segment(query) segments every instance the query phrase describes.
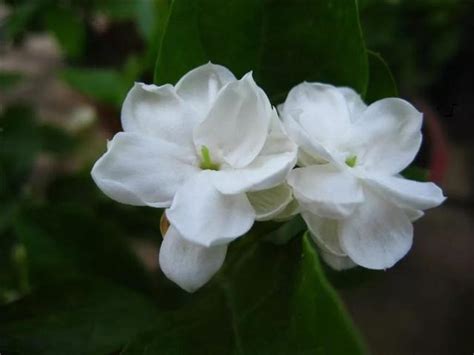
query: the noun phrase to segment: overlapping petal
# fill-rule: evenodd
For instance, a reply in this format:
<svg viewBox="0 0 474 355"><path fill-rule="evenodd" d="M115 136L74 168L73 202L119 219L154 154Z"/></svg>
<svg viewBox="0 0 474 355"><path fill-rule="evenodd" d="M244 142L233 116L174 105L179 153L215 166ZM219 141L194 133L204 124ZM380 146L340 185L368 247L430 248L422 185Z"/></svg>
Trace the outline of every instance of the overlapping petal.
<svg viewBox="0 0 474 355"><path fill-rule="evenodd" d="M295 166L297 150L296 145L284 134L283 129L275 111L274 114L271 128L267 139L260 153L253 162L244 168L236 169L232 168L220 171L212 175L214 184L219 191L226 194L235 194L240 192L257 191L271 188L283 182L289 171Z"/></svg>
<svg viewBox="0 0 474 355"><path fill-rule="evenodd" d="M431 182L419 182L407 179L397 176L374 176L366 178L366 180L371 186L382 194L388 199L400 207L418 210L424 210L438 206L445 200L442 190L438 186Z"/></svg>
<svg viewBox="0 0 474 355"><path fill-rule="evenodd" d="M183 147L169 142L135 133L120 133L116 134L109 144L107 152L95 163L91 174L98 187L109 197L119 202L134 205L146 205L156 207L169 207L175 193L184 181L197 172L195 156Z"/></svg>
<svg viewBox="0 0 474 355"><path fill-rule="evenodd" d="M216 65L211 63L207 63L190 71L181 78L176 85L176 91L179 96L193 107L202 119L206 116L213 104L220 90L227 84L237 80L233 74L226 68L220 65Z"/></svg>
<svg viewBox="0 0 474 355"><path fill-rule="evenodd" d="M311 140L317 142L330 151L337 147L339 141L343 140L345 135L349 133L350 121L350 113L344 95L336 88L330 85L305 82L296 86L290 91L286 100L282 108L282 116L285 121L292 120L296 122L307 134Z"/></svg>
<svg viewBox="0 0 474 355"><path fill-rule="evenodd" d="M385 269L391 267L404 256L410 249L412 245L413 233L413 227L409 219L403 210L394 204L389 202L377 195L366 190L365 193L365 202L359 206L355 212L349 217L341 221L339 229L341 246L350 258L357 264L370 269Z"/></svg>
<svg viewBox="0 0 474 355"><path fill-rule="evenodd" d="M160 268L167 277L188 292L194 292L208 282L215 273L220 269L224 262L227 250L227 246L223 245L211 247L206 247L190 242L182 237L176 229L171 225L168 230L161 245L159 256L159 260Z"/></svg>
<svg viewBox="0 0 474 355"><path fill-rule="evenodd" d="M283 114L283 123L289 137L297 144L299 149L298 158L298 162L305 166L317 163L332 162L338 158L334 156L334 152L329 152L321 143L314 139L312 139L306 129L289 115Z"/></svg>
<svg viewBox="0 0 474 355"><path fill-rule="evenodd" d="M338 225L339 221L337 220L320 217L310 212L302 212L302 216L308 227L311 236L317 245L323 250L336 256L343 257L347 256L340 246L339 238Z"/></svg>
<svg viewBox="0 0 474 355"><path fill-rule="evenodd" d="M194 141L198 152L204 145L212 152L223 159L227 164L234 168L243 168L252 162L260 152L266 140L272 114L270 102L264 92L258 87L249 73L240 80L228 84L221 90L207 116L196 128L194 132Z"/></svg>
<svg viewBox="0 0 474 355"><path fill-rule="evenodd" d="M397 174L409 165L415 157L420 147L422 137L421 132L422 114L406 101L398 98L387 98L371 104L355 121L352 128L352 137L348 145L366 170L390 175Z"/></svg>
<svg viewBox="0 0 474 355"><path fill-rule="evenodd" d="M340 271L345 270L356 267L357 265L347 256L339 256L323 250L320 250L320 254L323 260L331 267L335 270Z"/></svg>
<svg viewBox="0 0 474 355"><path fill-rule="evenodd" d="M206 247L228 243L247 232L253 224L255 219L255 213L245 193L233 195L225 195L218 191L211 182L211 175L215 172L205 169L187 180L181 188L177 191L170 209L165 212L170 222L180 233L187 240Z"/></svg>
<svg viewBox="0 0 474 355"><path fill-rule="evenodd" d="M337 87L337 89L344 97L350 113L351 118L351 122L357 117L361 115L363 111L368 107L364 102L361 97L356 91L351 88L347 87Z"/></svg>
<svg viewBox="0 0 474 355"><path fill-rule="evenodd" d="M282 184L269 189L248 193L247 196L251 204L255 211L257 221L267 221L279 216L292 201L292 189L286 184Z"/></svg>
<svg viewBox="0 0 474 355"><path fill-rule="evenodd" d="M193 147L192 135L193 129L199 121L199 116L194 109L176 94L175 88L168 84L163 86L149 85L141 83L136 83L129 92L123 104L121 115L122 126L125 132L134 133L155 137L163 140L170 141L176 144L188 147Z"/></svg>
<svg viewBox="0 0 474 355"><path fill-rule="evenodd" d="M303 211L307 210L321 217L336 219L344 218L351 214L354 210L364 200L364 196L361 185L356 178L345 170L342 170L332 164L321 164L302 168L298 168L291 171L288 177L288 184L293 188L295 196L300 204Z"/></svg>

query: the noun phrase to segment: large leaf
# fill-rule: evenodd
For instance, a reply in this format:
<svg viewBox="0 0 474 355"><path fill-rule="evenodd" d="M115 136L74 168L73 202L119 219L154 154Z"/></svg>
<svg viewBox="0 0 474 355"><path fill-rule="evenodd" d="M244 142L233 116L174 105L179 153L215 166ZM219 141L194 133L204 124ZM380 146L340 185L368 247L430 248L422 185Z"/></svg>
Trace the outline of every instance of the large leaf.
<svg viewBox="0 0 474 355"><path fill-rule="evenodd" d="M0 353L8 355L60 355L109 354L120 349L122 345L144 330L158 317L158 311L152 303L141 296L129 290L118 287L101 280L74 279L63 283L40 288L27 297L9 306L0 307Z"/></svg>
<svg viewBox="0 0 474 355"><path fill-rule="evenodd" d="M394 97L398 96L398 92L396 84L392 74L387 64L381 56L380 54L370 51L368 52L369 64L369 82L365 99L367 103L371 103L380 99L388 97Z"/></svg>
<svg viewBox="0 0 474 355"><path fill-rule="evenodd" d="M317 0L284 1L280 0L230 0L223 6L221 1L213 0L199 0L191 2L183 0L174 0L169 11L167 25L162 38L155 71L155 82L159 84L176 82L184 73L201 64L210 61L228 66L238 77L251 69L263 87L276 103L284 98L285 93L293 86L305 80L329 82L333 84L350 86L362 93L366 91L368 70L366 53L359 24L356 2L351 0L336 2Z"/></svg>
<svg viewBox="0 0 474 355"><path fill-rule="evenodd" d="M151 281L143 266L132 252L128 240L128 232L125 228L126 222L118 222L122 215L116 213L117 210L112 202L103 207L94 195L88 195L88 185L82 183L82 196L87 197L88 204L84 205L82 200L67 199L66 195L60 194L65 200L59 198L51 199L48 204L33 204L23 210L15 223L15 233L24 244L28 252L28 260L30 267L33 285L37 285L54 280L63 280L80 275L90 275L103 277L125 286L147 293L151 290ZM153 222L148 220L141 229L145 228ZM69 189L75 189L72 183ZM157 212L156 221L160 217Z"/></svg>
<svg viewBox="0 0 474 355"><path fill-rule="evenodd" d="M152 330L139 336L124 349L122 355L165 353L169 355L180 354L300 354L364 354L364 348L354 331L352 325L334 291L324 277L313 245L308 237L297 238L283 247L260 241L250 245L246 242L231 253L227 268L207 287L195 295L196 299L180 310L168 314L166 322L159 321Z"/></svg>
<svg viewBox="0 0 474 355"><path fill-rule="evenodd" d="M313 245L308 237L294 239L287 244L278 246L260 240L255 236L248 236L231 248L225 268L211 283L195 294L183 298L170 309L159 302L153 303L132 292L112 285L102 280L87 281L72 279L55 286L39 288L27 298L0 309L0 351L15 354L105 354L123 348L122 355L141 354L261 354L363 354L365 350L353 328L336 294L324 277Z"/></svg>

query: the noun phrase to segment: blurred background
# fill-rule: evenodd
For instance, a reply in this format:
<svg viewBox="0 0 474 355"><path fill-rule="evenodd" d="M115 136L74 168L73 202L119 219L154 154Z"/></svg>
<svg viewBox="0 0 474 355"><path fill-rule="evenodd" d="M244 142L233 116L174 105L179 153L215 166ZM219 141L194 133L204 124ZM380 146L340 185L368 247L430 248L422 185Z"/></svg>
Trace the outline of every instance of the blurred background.
<svg viewBox="0 0 474 355"><path fill-rule="evenodd" d="M120 129L120 106L126 93L134 81L152 82L157 46L163 23L156 5L167 0L98 0L70 1L38 0L23 1L5 0L0 6L0 303L12 302L28 292L32 282L24 266L25 252L21 242L43 231L57 235L57 243L80 244L83 234L92 233L99 249L109 243L107 233L114 233L138 255L145 269L157 271L157 247L161 238L157 232L159 218L154 211L123 206L103 197L89 177L90 166L105 149L106 140ZM359 0L362 26L368 48L381 54L391 68L401 96L411 101L425 114L423 147L414 164L429 171L429 178L442 186L448 198L443 206L427 213L426 217L416 223L414 246L407 257L386 272L337 275L328 270L329 275L374 354L472 354L474 350L474 141L474 20L474 2L469 0ZM59 236L72 226L79 229L65 241ZM91 260L91 250L83 250L84 265ZM103 268L115 271L121 267L112 263ZM99 219L103 224L99 231L93 227ZM112 255L118 248L113 247L103 256Z"/></svg>

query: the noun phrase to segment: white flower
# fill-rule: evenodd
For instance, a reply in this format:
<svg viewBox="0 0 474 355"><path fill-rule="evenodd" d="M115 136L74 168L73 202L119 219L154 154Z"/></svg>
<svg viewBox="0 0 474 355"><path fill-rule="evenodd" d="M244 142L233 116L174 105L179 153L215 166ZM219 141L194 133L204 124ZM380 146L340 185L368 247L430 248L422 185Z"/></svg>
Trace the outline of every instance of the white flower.
<svg viewBox="0 0 474 355"><path fill-rule="evenodd" d="M91 174L99 188L112 199L126 204L167 208L166 215L171 225L164 239L160 254L160 265L165 274L184 289L194 291L208 281L223 263L228 243L247 232L258 218L270 218L272 210L256 211L249 200L254 192L273 188L282 183L296 161L296 146L284 134L276 112L263 91L258 87L249 72L239 81L227 68L209 63L187 73L175 86L169 85L158 86L136 83L124 101L121 118L124 131L117 134L108 145L108 150L95 164ZM289 203L284 193L276 194L274 202L282 206L266 206L277 213ZM284 184L275 190L285 189Z"/></svg>
<svg viewBox="0 0 474 355"><path fill-rule="evenodd" d="M387 98L367 106L352 89L314 83L302 83L291 90L286 101L280 108L283 121L289 135L299 146L298 161L300 166L289 174L288 183L292 186L304 218L314 239L323 252L322 257L335 269L345 269L356 264L373 269L384 269L392 266L411 249L413 234L412 221L423 215L422 210L439 205L444 199L442 192L434 183L421 183L405 179L398 174L411 163L418 151L421 143L422 114L406 101L396 98Z"/></svg>

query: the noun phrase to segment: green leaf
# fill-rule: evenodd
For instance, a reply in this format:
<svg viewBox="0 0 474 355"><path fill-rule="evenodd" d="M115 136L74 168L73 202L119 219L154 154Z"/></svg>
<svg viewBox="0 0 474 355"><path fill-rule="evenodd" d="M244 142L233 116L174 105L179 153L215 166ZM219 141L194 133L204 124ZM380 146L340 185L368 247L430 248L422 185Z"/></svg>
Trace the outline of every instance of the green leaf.
<svg viewBox="0 0 474 355"><path fill-rule="evenodd" d="M369 83L365 99L366 103L369 104L375 101L388 97L398 97L398 92L396 84L392 74L387 64L379 54L368 50L369 66Z"/></svg>
<svg viewBox="0 0 474 355"><path fill-rule="evenodd" d="M75 275L56 283L53 273L68 264L63 261L50 263L49 274L53 277L45 281L24 299L0 308L0 350L13 354L105 354L121 350L124 355L149 353L180 354L322 354L364 354L365 350L339 299L325 278L314 247L309 237L296 238L284 245L276 245L263 241L256 235L251 234L232 245L224 268L210 284L191 296L176 288L155 296L156 303L128 290L102 279L79 278ZM44 266L48 258L48 252L43 255L37 253L55 247L50 244L47 249L34 247L43 236L36 233L25 243L34 250ZM173 297L174 303L166 302L166 297Z"/></svg>
<svg viewBox="0 0 474 355"><path fill-rule="evenodd" d="M75 89L94 100L119 107L124 99L127 92L130 88L132 83L122 77L119 72L109 69L85 68L69 68L62 71L61 74L62 79Z"/></svg>
<svg viewBox="0 0 474 355"><path fill-rule="evenodd" d="M16 233L27 249L29 257L29 262L33 284L40 284L53 280L63 280L78 275L88 275L99 276L145 293L151 293L151 281L143 266L132 252L125 233L116 220L112 220L103 215L104 219L99 218L91 209L94 205L92 200L86 205L77 201L62 201L56 200L47 205L37 205L29 206L17 220L15 227Z"/></svg>
<svg viewBox="0 0 474 355"><path fill-rule="evenodd" d="M306 235L303 239L297 238L282 247L260 241L244 241L232 250L225 270L210 284L193 296L193 300L178 310L159 320L153 329L140 335L123 350L122 355L165 353L169 355L178 354L318 354L365 354L365 349L346 314L341 302L325 278L312 242Z"/></svg>
<svg viewBox="0 0 474 355"><path fill-rule="evenodd" d="M403 171L401 173L402 176L407 179L416 181L423 182L429 181L429 171L425 168L415 166L412 166L408 167Z"/></svg>
<svg viewBox="0 0 474 355"><path fill-rule="evenodd" d="M109 354L120 349L129 340L142 331L146 330L151 322L155 321L159 315L156 307L142 296L131 291L108 283L103 280L74 279L62 283L40 288L25 298L8 306L0 307L0 351L5 354L30 355L60 355Z"/></svg>
<svg viewBox="0 0 474 355"><path fill-rule="evenodd" d="M305 80L328 82L337 85L351 86L361 93L365 93L368 73L367 57L359 23L356 1L329 2L318 0L287 1L239 0L227 1L225 8L218 0L201 0L190 3L184 0L174 0L170 9L166 28L162 38L155 71L155 80L157 84L174 83L189 70L208 61L226 66L239 77L252 69L256 77L268 94L277 101L282 101L287 91L293 86Z"/></svg>

